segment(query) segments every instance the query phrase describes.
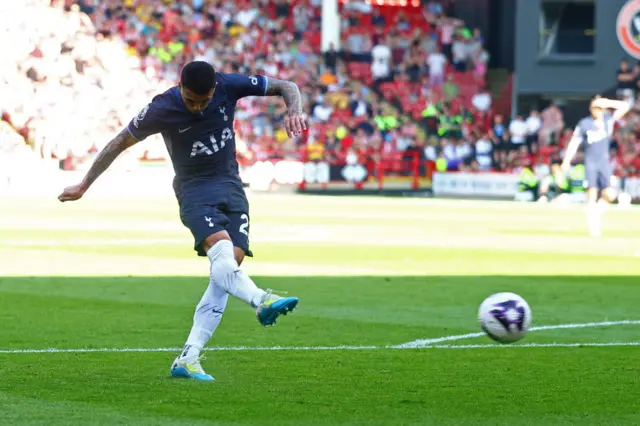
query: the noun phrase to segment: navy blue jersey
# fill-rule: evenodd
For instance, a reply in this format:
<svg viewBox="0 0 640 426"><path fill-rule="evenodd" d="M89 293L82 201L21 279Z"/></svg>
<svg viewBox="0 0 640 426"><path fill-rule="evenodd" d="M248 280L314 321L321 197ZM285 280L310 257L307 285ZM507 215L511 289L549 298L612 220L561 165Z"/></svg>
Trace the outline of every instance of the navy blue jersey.
<svg viewBox="0 0 640 426"><path fill-rule="evenodd" d="M614 131L615 119L611 113L605 112L603 119L599 120L595 120L591 116L583 118L577 125L574 131L574 135L581 138L584 148L584 158L586 163L607 162L608 164L609 158L610 142Z"/></svg>
<svg viewBox="0 0 640 426"><path fill-rule="evenodd" d="M176 175L174 187L179 188L186 184L207 181L223 182L227 181L240 182L236 153L235 135L233 125L236 102L243 97L252 96L265 96L268 85L268 79L262 75L253 76L234 74L217 73L217 85L213 96L207 108L200 113L193 113L185 107L178 85L172 88L154 98L128 125L128 130L136 140L141 141L153 134L160 133L165 141Z"/></svg>

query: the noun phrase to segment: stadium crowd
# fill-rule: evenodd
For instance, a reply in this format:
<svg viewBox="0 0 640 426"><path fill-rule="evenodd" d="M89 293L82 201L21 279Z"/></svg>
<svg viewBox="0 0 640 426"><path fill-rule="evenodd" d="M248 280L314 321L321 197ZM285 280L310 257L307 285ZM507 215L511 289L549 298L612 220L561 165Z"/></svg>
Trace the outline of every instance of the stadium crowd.
<svg viewBox="0 0 640 426"><path fill-rule="evenodd" d="M477 88L483 82L488 56L482 47L482 35L453 18L455 1L429 1L409 15L398 8L349 3L343 9L343 49L320 52L320 2L316 0L189 1L137 0L28 0L10 6L2 15L4 61L0 66L0 89L3 120L11 124L43 158L58 158L68 167L101 149L107 138L125 124L156 93L169 87L177 80L182 64L193 59L207 60L224 72L261 73L275 78L292 79L301 86L312 130L297 140L289 140L280 125L285 110L279 100L266 98L243 100L237 115L237 134L242 155L250 159L296 157L345 159L354 155L368 158L417 148L425 159L433 148L453 154L450 167L456 167L468 144L477 119L490 120L490 97L485 91L472 99L460 96L452 75L472 75ZM152 158L166 155L163 146L154 140L133 149L131 156ZM406 89L402 99L388 95L390 86ZM434 117L438 120L435 133L430 132ZM458 108L466 102L474 112ZM419 106L419 110L403 108L410 104ZM460 113L469 119L458 123ZM430 134L442 140L429 139Z"/></svg>
<svg viewBox="0 0 640 426"><path fill-rule="evenodd" d="M295 80L301 88L311 129L299 138L289 140L281 125L285 109L277 98L254 98L242 100L236 116L239 153L245 161L285 158L343 161L357 157L362 163L375 163L388 154L412 154L433 162L438 170L505 171L557 157L570 135L557 105L510 120L493 113L491 93L485 88L488 56L480 30L467 28L455 15L455 0L428 1L406 13L402 8L351 2L341 5L342 48L320 52L320 0L244 0L240 1L176 0L27 0L5 10L0 19L4 33L0 40L5 58L0 64L0 107L4 121L11 124L42 158L58 158L68 168L87 160L156 93L176 83L182 65L191 60L207 60L224 72L259 73L272 77ZM635 133L640 127L638 109L621 126L614 145L619 172L636 172L638 165ZM161 158L167 154L157 137L136 147L129 155L133 158ZM622 64L618 79L622 90L638 79L638 69Z"/></svg>

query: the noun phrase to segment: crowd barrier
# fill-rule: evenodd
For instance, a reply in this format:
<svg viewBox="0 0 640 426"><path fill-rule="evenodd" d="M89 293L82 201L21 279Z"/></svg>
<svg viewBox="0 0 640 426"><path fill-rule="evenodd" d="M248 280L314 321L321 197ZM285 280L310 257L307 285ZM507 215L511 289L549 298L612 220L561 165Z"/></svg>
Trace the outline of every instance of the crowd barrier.
<svg viewBox="0 0 640 426"><path fill-rule="evenodd" d="M518 174L500 173L463 173L459 172L449 173L441 173L435 172L432 178L432 189L434 196L453 197L474 197L505 199L513 199L518 191L518 184L520 179Z"/></svg>
<svg viewBox="0 0 640 426"><path fill-rule="evenodd" d="M269 160L241 166L240 173L244 184L254 192L268 192L277 190L327 192L337 190L356 193L368 190L383 191L429 191L437 197L504 199L514 199L518 190L519 175L510 173L495 173L433 172L430 164L420 164L410 172L389 174L385 168L379 165L345 164L323 162L306 162L286 160ZM173 196L172 182L174 170L168 166L142 167L131 170L120 170L108 171L91 187L91 195L102 197L158 197ZM53 167L21 168L12 167L10 174L4 166L0 174L0 196L56 196L65 187L80 182L84 175L85 171L63 171ZM620 187L636 203L640 202L640 177L627 177L620 179Z"/></svg>

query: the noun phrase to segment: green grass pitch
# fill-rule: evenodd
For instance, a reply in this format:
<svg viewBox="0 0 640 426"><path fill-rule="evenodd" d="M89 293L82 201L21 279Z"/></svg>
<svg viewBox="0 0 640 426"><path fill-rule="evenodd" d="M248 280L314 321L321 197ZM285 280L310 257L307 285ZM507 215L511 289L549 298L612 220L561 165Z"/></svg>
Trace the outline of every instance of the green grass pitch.
<svg viewBox="0 0 640 426"><path fill-rule="evenodd" d="M299 308L272 328L260 327L251 308L232 299L202 364L218 381L207 383L171 379L167 373L190 328L193 311L207 283L208 261L195 256L188 231L179 222L175 200L108 200L88 197L76 203L61 204L52 199L0 198L0 425L589 425L640 425L640 285L640 229L637 209L612 209L606 213L603 239L587 237L583 208L527 204L401 199L251 195L251 240L255 256L243 265L259 286L301 297ZM531 332L515 345L495 345L485 336L478 336L477 309L483 298L497 291L515 291L527 300L533 309L533 327L552 326Z"/></svg>

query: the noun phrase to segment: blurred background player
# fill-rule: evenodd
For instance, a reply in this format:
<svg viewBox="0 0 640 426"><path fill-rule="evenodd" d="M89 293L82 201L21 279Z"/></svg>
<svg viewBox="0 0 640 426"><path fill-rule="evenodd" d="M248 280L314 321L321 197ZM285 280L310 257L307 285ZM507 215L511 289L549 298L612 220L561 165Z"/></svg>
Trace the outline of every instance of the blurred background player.
<svg viewBox="0 0 640 426"><path fill-rule="evenodd" d="M239 175L233 126L236 101L247 96L282 96L288 110L285 125L289 137L299 135L306 127L302 114L300 93L296 83L254 75L216 73L212 65L203 61L196 61L186 64L181 73L180 84L155 97L99 154L80 184L66 188L59 197L61 202L78 200L124 150L154 134L161 133L167 147L175 173L173 187L179 203L181 221L193 233L197 255L210 257L210 282L196 309L192 328L182 353L173 363L170 372L172 376L211 381L213 377L205 373L200 363L200 353L219 324L230 294L254 307L259 321L263 325L273 325L277 317L294 309L298 302L296 297L281 298L259 288L239 267L246 255L252 256L249 246L249 212L248 203Z"/></svg>
<svg viewBox="0 0 640 426"><path fill-rule="evenodd" d="M573 159L580 146L583 145L584 157L585 175L587 183L587 214L589 231L592 236L597 237L601 235L601 216L607 204L615 200L617 192L611 185L612 169L610 162L610 142L613 134L616 121L622 118L630 109L630 103L597 97L590 103L590 111L591 115L580 120L575 129L566 151L562 167L565 172L569 171Z"/></svg>

